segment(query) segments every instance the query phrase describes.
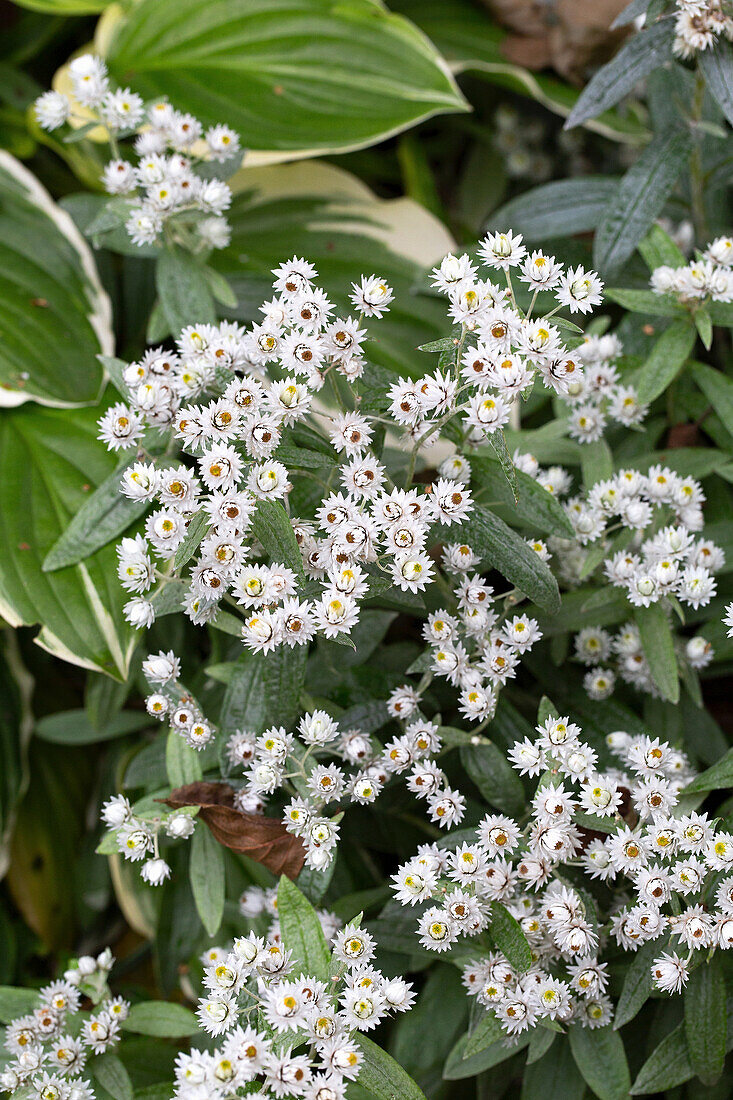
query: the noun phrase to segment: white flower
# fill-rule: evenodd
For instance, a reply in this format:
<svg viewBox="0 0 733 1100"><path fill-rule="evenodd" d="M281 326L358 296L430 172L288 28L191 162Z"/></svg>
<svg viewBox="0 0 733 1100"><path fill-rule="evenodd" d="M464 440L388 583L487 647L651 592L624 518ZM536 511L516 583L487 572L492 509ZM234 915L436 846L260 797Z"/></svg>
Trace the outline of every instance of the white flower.
<svg viewBox="0 0 733 1100"><path fill-rule="evenodd" d="M67 121L71 110L71 105L67 97L59 92L47 91L37 98L34 105L37 121L42 128L51 131L57 129Z"/></svg>

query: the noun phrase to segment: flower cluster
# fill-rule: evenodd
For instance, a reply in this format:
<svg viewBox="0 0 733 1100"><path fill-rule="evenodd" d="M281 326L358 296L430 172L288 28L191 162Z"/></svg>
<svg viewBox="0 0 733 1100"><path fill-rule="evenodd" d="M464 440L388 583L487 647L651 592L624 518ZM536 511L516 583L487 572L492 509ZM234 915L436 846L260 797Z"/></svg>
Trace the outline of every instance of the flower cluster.
<svg viewBox="0 0 733 1100"><path fill-rule="evenodd" d="M617 677L638 690L659 698L659 689L654 681L642 647L639 629L636 623L628 621L614 633L596 626L583 628L574 638L575 658L589 668L583 680L585 690L591 699L600 700L607 698L613 693ZM714 651L710 642L702 634L683 640L675 639L678 663L681 668L686 664L695 671L705 668L713 659Z"/></svg>
<svg viewBox="0 0 733 1100"><path fill-rule="evenodd" d="M75 961L59 981L53 982L39 991L38 1002L33 1011L10 1022L5 1035L5 1046L10 1056L0 1076L0 1090L44 1100L93 1100L96 1094L90 1082L82 1076L89 1058L102 1054L114 1047L120 1040L120 1023L128 1017L129 1005L124 999L111 997L106 981L115 959L107 948L98 957L84 956ZM88 1010L82 1006L87 999L91 1003Z"/></svg>
<svg viewBox="0 0 733 1100"><path fill-rule="evenodd" d="M608 736L607 745L621 765L599 770L597 752L581 738L581 729L566 717L549 717L537 727L538 738L517 742L508 754L515 768L526 777L542 776L531 799L531 821L524 827L505 815L488 814L479 825L475 838L451 851L437 845L423 845L393 878L395 897L404 905L419 905L418 934L423 948L444 953L463 936L480 937L502 905L517 919L531 950L531 962L522 973L490 945L464 970L464 984L480 1003L495 1014L507 1035L516 1035L543 1019L576 1020L584 1027L602 1027L612 1019L613 1006L606 993L608 965L598 958L608 933L625 951L635 951L646 942L659 940L662 948L671 936L685 946L686 956L662 953L652 966L652 978L659 989L671 990L685 983L695 950L733 947L733 874L720 880L720 873L733 870L733 835L717 829L704 813L675 814L681 791L694 774L684 754L656 738L619 732ZM577 884L577 867L592 879L621 887L606 916L588 888Z"/></svg>
<svg viewBox="0 0 733 1100"><path fill-rule="evenodd" d="M390 1015L410 1009L414 1000L410 985L401 978L386 979L372 964L375 948L374 938L360 928L358 919L333 935L330 975L320 978L298 971L279 937L267 940L253 935L238 937L229 950L207 951L204 981L208 992L199 1002L198 1013L202 1028L212 1037L226 1036L220 1047L177 1056L175 1095L183 1100L204 1100L234 1096L256 1081L269 1097L301 1097L305 1100L343 1100L348 1084L358 1078L363 1059L357 1033L370 1031Z"/></svg>
<svg viewBox="0 0 733 1100"><path fill-rule="evenodd" d="M720 37L733 41L733 20L724 0L676 0L675 37L673 43L673 52L678 56L685 59L693 58L698 52L713 48Z"/></svg>
<svg viewBox="0 0 733 1100"><path fill-rule="evenodd" d="M92 127L96 121L107 129L114 158L104 168L102 183L109 194L124 197L125 226L134 245L161 244L163 237L196 251L226 247L231 234L224 213L231 204L231 190L219 175L233 165L239 151L239 135L223 124L204 130L199 119L176 110L163 100L147 104L128 88L112 91L104 62L94 55L86 54L72 60L69 67L73 97L54 91L45 92L36 102L36 115L41 126L53 131L71 119ZM137 162L120 155L117 138L136 135L132 146Z"/></svg>
<svg viewBox="0 0 733 1100"><path fill-rule="evenodd" d="M664 265L653 270L650 282L652 290L658 294L672 295L682 304L696 305L706 301L728 303L733 301L733 239L729 237L716 238L695 260L676 268Z"/></svg>
<svg viewBox="0 0 733 1100"><path fill-rule="evenodd" d="M171 870L169 865L160 853L161 840L165 837L173 840L190 838L196 826L195 815L196 807L186 807L167 814L148 810L136 811L124 795L116 795L105 802L102 808L102 820L108 829L116 850L127 860L141 864L140 873L145 882L153 886L162 885L170 876Z"/></svg>
<svg viewBox="0 0 733 1100"><path fill-rule="evenodd" d="M620 378L616 364L623 350L620 340L613 333L599 336L588 336L576 352L583 370L582 376L570 383L562 399L570 408L568 423L568 433L581 444L591 443L601 439L609 419L624 427L637 427L646 417L647 406L640 404L636 388Z"/></svg>

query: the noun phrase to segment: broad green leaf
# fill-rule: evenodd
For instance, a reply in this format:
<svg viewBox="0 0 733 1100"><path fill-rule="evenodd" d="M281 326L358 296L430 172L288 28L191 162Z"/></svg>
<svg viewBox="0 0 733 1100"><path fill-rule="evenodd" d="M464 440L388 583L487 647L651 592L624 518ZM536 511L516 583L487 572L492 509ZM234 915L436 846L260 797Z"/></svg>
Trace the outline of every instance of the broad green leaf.
<svg viewBox="0 0 733 1100"><path fill-rule="evenodd" d="M639 401L644 404L648 404L661 394L679 373L694 347L696 336L694 326L688 321L680 320L675 322L661 334L652 349L636 379Z"/></svg>
<svg viewBox="0 0 733 1100"><path fill-rule="evenodd" d="M733 785L733 748L728 750L721 760L697 776L684 788L684 793L694 793L700 791L723 789Z"/></svg>
<svg viewBox="0 0 733 1100"><path fill-rule="evenodd" d="M600 1100L624 1100L628 1096L630 1085L630 1075L623 1042L617 1031L613 1030L610 1025L601 1028L591 1029L576 1025L569 1028L569 1039L571 1051L576 1064L587 1084Z"/></svg>
<svg viewBox="0 0 733 1100"><path fill-rule="evenodd" d="M627 966L623 985L616 1009L613 1026L617 1029L634 1019L651 994L653 989L651 974L652 963L662 949L658 942L651 942L642 945L630 959Z"/></svg>
<svg viewBox="0 0 733 1100"><path fill-rule="evenodd" d="M19 1017L30 1013L36 1006L38 1002L38 991L29 989L6 986L0 986L0 1022L6 1024Z"/></svg>
<svg viewBox="0 0 733 1100"><path fill-rule="evenodd" d="M511 768L503 752L490 742L479 745L465 744L460 749L461 764L487 801L501 811L512 816L520 815L524 808L524 790L520 779L515 770Z"/></svg>
<svg viewBox="0 0 733 1100"><path fill-rule="evenodd" d="M206 18L202 20L199 0L143 0L128 11L115 30L106 57L113 75L147 98L166 96L179 110L194 112L207 126L227 120L248 150L279 150L304 155L351 150L379 141L439 112L465 110L465 102L436 50L410 23L369 0L353 0L348 4L317 0L215 0L206 6Z"/></svg>
<svg viewBox="0 0 733 1100"><path fill-rule="evenodd" d="M642 649L649 666L652 679L664 698L674 703L679 699L679 684L677 664L674 648L674 637L668 616L661 601L646 607L638 607L634 609L634 619L639 629Z"/></svg>
<svg viewBox="0 0 733 1100"><path fill-rule="evenodd" d="M0 420L0 463L5 473L0 491L0 539L4 550L0 563L0 613L13 626L41 624L37 643L61 659L125 679L136 634L123 620L122 607L128 598L117 579L117 557L113 546L105 546L82 563L50 573L42 572L42 562L88 494L108 477L117 462L98 442L96 421L100 410L52 410L30 405L5 412Z"/></svg>
<svg viewBox="0 0 733 1100"><path fill-rule="evenodd" d="M0 149L0 406L16 406L32 399L46 404L70 407L93 403L98 398L103 375L96 357L100 353L112 355L114 348L110 302L100 283L92 253L68 214L59 208L35 177L8 153Z"/></svg>
<svg viewBox="0 0 733 1100"><path fill-rule="evenodd" d="M150 719L145 712L125 711L113 716L100 728L93 726L86 710L77 709L55 713L46 716L37 721L34 731L35 735L45 741L58 744L75 745L90 744L116 738L144 728L150 725Z"/></svg>
<svg viewBox="0 0 733 1100"><path fill-rule="evenodd" d="M723 1070L726 1050L727 1017L726 988L722 958L716 956L694 969L684 991L685 1031L689 1059L694 1072L704 1084L711 1085L719 1078Z"/></svg>
<svg viewBox="0 0 733 1100"><path fill-rule="evenodd" d="M515 505L518 499L517 482L517 472L507 446L507 441L504 433L501 429L489 436L488 445L494 452L500 464L504 476L511 491Z"/></svg>
<svg viewBox="0 0 733 1100"><path fill-rule="evenodd" d="M394 1059L365 1035L357 1033L356 1041L363 1055L363 1063L359 1072L359 1082L376 1100L426 1100L425 1095L416 1083Z"/></svg>
<svg viewBox="0 0 733 1100"><path fill-rule="evenodd" d="M390 1038L389 1053L410 1075L416 1078L427 1088L428 1073L441 1073L444 1062L459 1035L463 1033L469 1013L468 1001L458 968L447 963L439 963L430 970L411 1010L398 1016Z"/></svg>
<svg viewBox="0 0 733 1100"><path fill-rule="evenodd" d="M201 779L203 774L199 753L185 742L183 737L175 730L170 730L167 735L166 744L166 770L171 787L175 788L189 784Z"/></svg>
<svg viewBox="0 0 733 1100"><path fill-rule="evenodd" d="M585 87L565 124L566 130L578 125L616 105L634 86L670 58L673 33L673 28L668 21L662 21L634 35L624 43L610 62L600 68Z"/></svg>
<svg viewBox="0 0 733 1100"><path fill-rule="evenodd" d="M471 461L473 486L510 507L513 514L537 531L568 538L573 537L573 529L563 508L553 495L541 486L534 478L520 470L514 469L515 490L508 482L499 460L477 455Z"/></svg>
<svg viewBox="0 0 733 1100"><path fill-rule="evenodd" d="M660 316L680 317L685 315L685 311L671 295L657 294L650 290L640 290L628 288L611 288L604 289L604 296L612 301L617 303L632 312Z"/></svg>
<svg viewBox="0 0 733 1100"><path fill-rule="evenodd" d="M46 556L43 562L43 572L50 572L80 562L121 534L147 511L150 502L132 500L121 493L121 481L126 463L112 472L84 502Z"/></svg>
<svg viewBox="0 0 733 1100"><path fill-rule="evenodd" d="M595 266L605 275L615 274L631 255L660 212L675 184L689 153L691 139L687 130L672 130L654 138L623 178L595 234L593 256Z"/></svg>
<svg viewBox="0 0 733 1100"><path fill-rule="evenodd" d="M729 42L720 35L716 40L714 48L701 51L698 56L698 64L708 89L730 124L733 125L733 51Z"/></svg>
<svg viewBox="0 0 733 1100"><path fill-rule="evenodd" d="M216 311L202 262L179 247L167 247L161 254L156 264L156 283L160 304L171 334L175 337L188 325L212 323L216 320Z"/></svg>
<svg viewBox="0 0 733 1100"><path fill-rule="evenodd" d="M531 965L532 957L531 949L517 921L501 903L494 901L491 906L491 916L490 931L491 937L496 946L505 956L510 963L517 971L522 972Z"/></svg>
<svg viewBox="0 0 733 1100"><path fill-rule="evenodd" d="M594 231L600 222L606 209L618 190L619 180L614 177L593 176L551 182L534 188L511 200L491 215L490 225L498 230L510 226L532 242Z"/></svg>
<svg viewBox="0 0 733 1100"><path fill-rule="evenodd" d="M198 1020L191 1010L182 1005L161 1001L149 1001L133 1005L126 1020L120 1024L124 1031L164 1038L185 1038L197 1034L199 1030Z"/></svg>
<svg viewBox="0 0 733 1100"><path fill-rule="evenodd" d="M191 842L189 870L190 883L196 908L203 924L209 936L215 936L221 924L224 910L225 896L225 872L223 847L215 839L209 830L200 824L195 830Z"/></svg>
<svg viewBox="0 0 733 1100"><path fill-rule="evenodd" d="M189 522L184 538L178 548L174 558L174 568L179 571L196 553L200 544L206 535L208 528L209 519L206 512L202 509L193 516Z"/></svg>
<svg viewBox="0 0 733 1100"><path fill-rule="evenodd" d="M277 892L278 912L285 947L293 953L293 958L297 973L311 975L323 981L328 981L331 955L319 919L312 905L290 879L283 875L280 879Z"/></svg>
<svg viewBox="0 0 733 1100"><path fill-rule="evenodd" d="M114 1100L132 1100L133 1090L129 1075L120 1059L112 1051L107 1051L94 1059L90 1068L96 1080Z"/></svg>
<svg viewBox="0 0 733 1100"><path fill-rule="evenodd" d="M220 725L227 731L245 727L260 732L272 725L283 725L287 729L291 728L299 714L299 701L303 686L308 653L308 646L281 647L268 654L257 654L243 652L236 662L223 700Z"/></svg>
<svg viewBox="0 0 733 1100"><path fill-rule="evenodd" d="M302 558L291 523L283 506L279 501L259 500L252 521L252 534L262 545L274 562L284 565L291 569L301 582L306 582Z"/></svg>
<svg viewBox="0 0 733 1100"><path fill-rule="evenodd" d="M691 368L692 376L714 409L729 434L733 437L733 381L721 372L701 363L693 363Z"/></svg>
<svg viewBox="0 0 733 1100"><path fill-rule="evenodd" d="M557 1037L557 1033L550 1029L539 1026L531 1030L531 1038L528 1050L527 1059L527 1066L531 1065L545 1055Z"/></svg>
<svg viewBox="0 0 733 1100"><path fill-rule="evenodd" d="M689 1059L684 1023L680 1023L663 1039L644 1063L638 1072L630 1091L634 1095L663 1092L680 1084L692 1077L694 1072Z"/></svg>
<svg viewBox="0 0 733 1100"><path fill-rule="evenodd" d="M484 568L495 568L539 606L550 612L556 612L560 605L560 596L556 581L550 569L515 531L485 507L476 504L473 510L460 527L462 537L483 560Z"/></svg>
<svg viewBox="0 0 733 1100"><path fill-rule="evenodd" d="M581 1100L585 1091L585 1083L576 1066L567 1040L564 1036L559 1036L543 1057L527 1066L522 1080L521 1100Z"/></svg>
<svg viewBox="0 0 733 1100"><path fill-rule="evenodd" d="M319 281L343 317L354 309L349 297L351 282L376 269L395 290L395 301L365 345L370 366L358 384L358 393L367 395L370 375L375 374L375 396L382 400L392 376L381 377L373 368L378 365L400 373L424 374L425 365L415 353L416 346L445 333L446 317L444 303L419 289L425 271L457 246L440 220L410 199L385 201L377 198L360 179L334 166L313 160L305 164L290 164L240 171L230 182L235 194L227 216L232 228L231 244L211 258L211 264L227 278L238 296L237 318L254 319L260 303L271 296L273 258L307 255L319 272Z"/></svg>
<svg viewBox="0 0 733 1100"><path fill-rule="evenodd" d="M471 1057L481 1052L494 1043L505 1038L506 1034L494 1012L488 1010L481 1018L473 1031L469 1034L463 1054L464 1059Z"/></svg>

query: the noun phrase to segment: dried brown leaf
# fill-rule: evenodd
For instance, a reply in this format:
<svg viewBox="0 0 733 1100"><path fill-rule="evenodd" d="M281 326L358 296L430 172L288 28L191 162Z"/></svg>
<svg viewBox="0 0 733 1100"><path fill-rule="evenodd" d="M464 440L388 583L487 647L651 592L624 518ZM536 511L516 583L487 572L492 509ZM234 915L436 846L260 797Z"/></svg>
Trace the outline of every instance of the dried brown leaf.
<svg viewBox="0 0 733 1100"><path fill-rule="evenodd" d="M296 878L304 863L305 850L301 841L287 832L282 822L278 819L245 813L235 808L233 788L227 783L199 781L174 789L164 803L173 809L189 806L200 806L199 818L204 821L216 840L229 849L244 854L265 866L276 875L284 874L292 879Z"/></svg>

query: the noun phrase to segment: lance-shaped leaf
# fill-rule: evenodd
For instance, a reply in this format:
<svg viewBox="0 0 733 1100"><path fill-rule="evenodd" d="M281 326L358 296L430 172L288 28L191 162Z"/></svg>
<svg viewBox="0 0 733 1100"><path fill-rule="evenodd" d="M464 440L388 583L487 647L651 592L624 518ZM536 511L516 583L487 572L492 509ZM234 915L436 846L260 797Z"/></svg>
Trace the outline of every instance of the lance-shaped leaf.
<svg viewBox="0 0 733 1100"><path fill-rule="evenodd" d="M533 242L569 235L594 231L602 219L605 211L618 190L619 180L613 177L593 176L557 181L538 186L509 201L491 216L490 225L500 230L509 225Z"/></svg>
<svg viewBox="0 0 733 1100"><path fill-rule="evenodd" d="M371 1096L379 1100L426 1100L425 1095L416 1083L392 1057L364 1034L359 1033L356 1040L363 1056L363 1062L359 1074L359 1082Z"/></svg>
<svg viewBox="0 0 733 1100"><path fill-rule="evenodd" d="M628 1096L630 1085L630 1075L622 1038L609 1025L593 1030L576 1025L571 1027L569 1031L570 1046L575 1062L583 1077L595 1095L602 1100L624 1100Z"/></svg>
<svg viewBox="0 0 733 1100"><path fill-rule="evenodd" d="M224 909L225 895L225 873L223 849L208 829L196 828L191 841L189 872L190 883L196 908L203 924L209 936L215 936L221 924Z"/></svg>
<svg viewBox="0 0 733 1100"><path fill-rule="evenodd" d="M727 1013L726 988L722 959L717 955L696 968L690 976L688 984L684 992L685 1030L690 1063L696 1075L707 1085L713 1084L720 1076L723 1070L726 1048Z"/></svg>
<svg viewBox="0 0 733 1100"><path fill-rule="evenodd" d="M688 320L678 320L666 329L655 343L637 378L637 388L639 401L643 404L648 404L661 394L679 373L694 347L696 337L694 328Z"/></svg>
<svg viewBox="0 0 733 1100"><path fill-rule="evenodd" d="M300 973L313 976L324 981L328 980L331 954L325 939L319 918L312 905L298 888L286 876L282 876L278 886L278 917L280 921L285 947L293 953L293 959L297 969Z"/></svg>
<svg viewBox="0 0 733 1100"><path fill-rule="evenodd" d="M721 36L716 39L715 48L700 51L697 58L699 67L704 77L707 87L726 117L729 123L733 124L733 50L729 42Z"/></svg>
<svg viewBox="0 0 733 1100"><path fill-rule="evenodd" d="M647 607L639 607L634 609L634 619L639 629L642 648L653 680L664 698L675 704L679 698L679 683L677 663L674 648L674 639L669 619L662 602L656 602Z"/></svg>

